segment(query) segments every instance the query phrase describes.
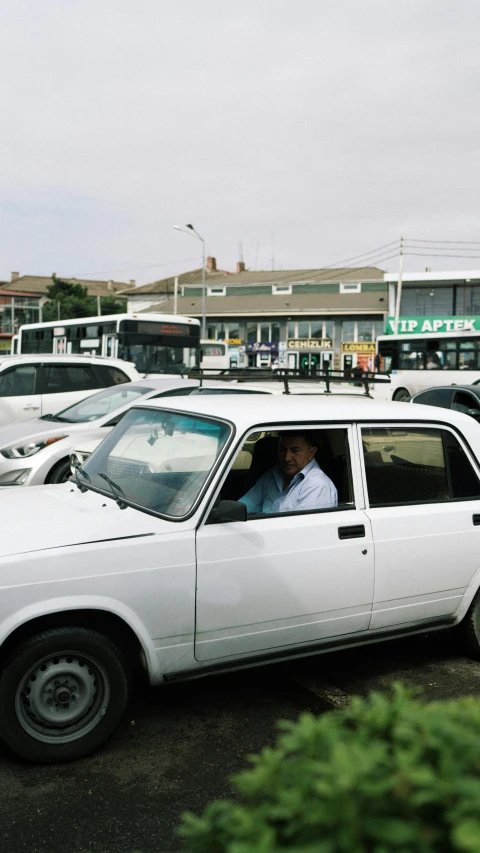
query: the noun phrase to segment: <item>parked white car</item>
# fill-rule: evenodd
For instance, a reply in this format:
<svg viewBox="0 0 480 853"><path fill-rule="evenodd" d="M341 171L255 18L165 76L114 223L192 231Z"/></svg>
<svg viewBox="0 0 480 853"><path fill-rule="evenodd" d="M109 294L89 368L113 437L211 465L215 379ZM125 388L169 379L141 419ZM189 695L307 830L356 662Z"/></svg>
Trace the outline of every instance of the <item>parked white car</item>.
<svg viewBox="0 0 480 853"><path fill-rule="evenodd" d="M69 483L0 492L0 562L2 581L0 604L0 736L15 754L32 761L53 762L84 756L105 742L117 727L127 706L132 674L141 671L152 685L248 666L462 624L467 648L478 657L480 649L480 431L472 418L449 410L331 396L319 402L315 397L251 397L223 396L220 411L215 397L157 400L130 409ZM285 432L308 434L318 462L339 496L326 508L248 515L242 496L277 459L277 448Z"/></svg>
<svg viewBox="0 0 480 853"><path fill-rule="evenodd" d="M118 422L131 405L162 396L185 396L193 394L247 393L268 393L264 391L253 391L247 386L229 388L229 383L208 381L200 389L198 380L161 377L125 383L105 389L74 404L55 414L48 414L38 418L0 426L0 488L40 485L47 483L59 483L67 481L72 474L70 458L78 441L81 446L97 446ZM83 453L80 457L82 464L86 457Z"/></svg>
<svg viewBox="0 0 480 853"><path fill-rule="evenodd" d="M142 378L133 364L119 359L85 356L64 355L59 356L42 354L8 356L0 360L0 426L56 412L86 397L100 389Z"/></svg>

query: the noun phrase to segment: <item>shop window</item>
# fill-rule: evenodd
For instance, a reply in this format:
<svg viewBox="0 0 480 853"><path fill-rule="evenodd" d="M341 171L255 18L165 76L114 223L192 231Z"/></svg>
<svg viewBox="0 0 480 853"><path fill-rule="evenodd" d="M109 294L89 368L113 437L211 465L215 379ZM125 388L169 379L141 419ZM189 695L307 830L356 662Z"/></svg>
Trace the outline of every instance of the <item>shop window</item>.
<svg viewBox="0 0 480 853"><path fill-rule="evenodd" d="M272 323L271 328L271 336L270 340L274 343L278 343L280 340L280 324L278 323Z"/></svg>
<svg viewBox="0 0 480 853"><path fill-rule="evenodd" d="M354 321L342 321L342 341L355 341L355 325Z"/></svg>
<svg viewBox="0 0 480 853"><path fill-rule="evenodd" d="M292 339L296 338L295 323L292 321L288 321L287 326L287 338Z"/></svg>
<svg viewBox="0 0 480 853"><path fill-rule="evenodd" d="M298 325L298 338L308 338L310 335L310 323L307 321L299 321L297 325Z"/></svg>
<svg viewBox="0 0 480 853"><path fill-rule="evenodd" d="M270 326L268 325L261 325L260 328L260 341L266 342L270 340Z"/></svg>
<svg viewBox="0 0 480 853"><path fill-rule="evenodd" d="M248 323L246 330L246 339L248 343L253 343L257 342L257 323Z"/></svg>
<svg viewBox="0 0 480 853"><path fill-rule="evenodd" d="M310 337L320 339L323 337L323 321L312 321L311 328Z"/></svg>

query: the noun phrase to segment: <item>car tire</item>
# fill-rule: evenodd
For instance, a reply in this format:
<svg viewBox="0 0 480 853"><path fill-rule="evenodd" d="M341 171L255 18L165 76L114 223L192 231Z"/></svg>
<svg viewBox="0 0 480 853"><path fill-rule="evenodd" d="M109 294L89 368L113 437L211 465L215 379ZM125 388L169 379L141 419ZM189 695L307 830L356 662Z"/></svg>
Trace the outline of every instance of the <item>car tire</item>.
<svg viewBox="0 0 480 853"><path fill-rule="evenodd" d="M459 629L460 629L463 648L467 655L473 659L480 660L480 589L475 596L466 615L460 624Z"/></svg>
<svg viewBox="0 0 480 853"><path fill-rule="evenodd" d="M54 484L63 483L68 481L72 475L69 458L62 460L53 467L48 476L46 482Z"/></svg>
<svg viewBox="0 0 480 853"><path fill-rule="evenodd" d="M392 397L393 401L404 402L410 399L410 394L407 389L403 388L398 388L394 393Z"/></svg>
<svg viewBox="0 0 480 853"><path fill-rule="evenodd" d="M130 672L123 653L110 638L90 629L80 627L67 626L43 632L29 638L13 651L4 664L0 677L0 738L14 754L26 760L41 763L63 762L87 756L107 741L119 726L127 706L130 686Z"/></svg>

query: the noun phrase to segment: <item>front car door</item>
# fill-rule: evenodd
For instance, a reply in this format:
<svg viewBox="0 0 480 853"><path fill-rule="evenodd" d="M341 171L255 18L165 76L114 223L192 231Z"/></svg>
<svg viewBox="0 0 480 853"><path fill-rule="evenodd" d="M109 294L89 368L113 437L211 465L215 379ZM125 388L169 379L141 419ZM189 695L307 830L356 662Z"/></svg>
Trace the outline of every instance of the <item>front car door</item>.
<svg viewBox="0 0 480 853"><path fill-rule="evenodd" d="M370 622L374 577L373 547L370 523L363 509L358 477L358 458L352 428L340 425L315 430L329 448L328 463L318 459L320 465L338 488L339 502L337 508L251 516L246 522L202 523L197 533L197 574L195 656L198 661L235 656L246 656L283 649L298 649L337 637L367 630ZM272 432L276 447L280 430L273 426L265 431L246 437L222 486L219 497L240 498L251 484L248 479L250 471L255 464L255 447Z"/></svg>
<svg viewBox="0 0 480 853"><path fill-rule="evenodd" d="M37 390L38 365L32 364L18 364L4 370L0 374L0 425L18 421L27 420L41 415L41 397Z"/></svg>
<svg viewBox="0 0 480 853"><path fill-rule="evenodd" d="M369 504L366 512L371 521L375 548L375 586L371 630L447 621L456 611L471 579L480 564L480 487L478 465L460 436L451 428L441 423L392 423L388 425L365 425L360 429L364 452L365 486Z"/></svg>

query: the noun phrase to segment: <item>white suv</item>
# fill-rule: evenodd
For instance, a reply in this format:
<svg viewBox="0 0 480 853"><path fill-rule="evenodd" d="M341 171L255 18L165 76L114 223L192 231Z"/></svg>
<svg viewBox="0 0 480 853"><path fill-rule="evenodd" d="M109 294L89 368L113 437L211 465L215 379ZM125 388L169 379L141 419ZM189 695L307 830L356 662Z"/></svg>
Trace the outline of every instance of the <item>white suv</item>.
<svg viewBox="0 0 480 853"><path fill-rule="evenodd" d="M103 388L141 378L134 364L118 359L84 356L60 356L39 354L4 357L0 359L0 426L14 422L54 413Z"/></svg>

